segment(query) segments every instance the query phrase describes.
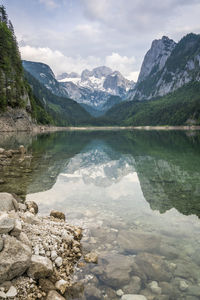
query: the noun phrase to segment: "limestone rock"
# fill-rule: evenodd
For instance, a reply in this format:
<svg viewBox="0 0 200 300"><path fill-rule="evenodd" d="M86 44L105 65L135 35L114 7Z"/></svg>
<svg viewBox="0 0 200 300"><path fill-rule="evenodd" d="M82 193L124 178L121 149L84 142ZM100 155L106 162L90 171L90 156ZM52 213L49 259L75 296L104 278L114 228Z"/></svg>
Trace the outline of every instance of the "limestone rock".
<svg viewBox="0 0 200 300"><path fill-rule="evenodd" d="M57 267L61 267L63 262L61 257L59 256L55 259L55 263Z"/></svg>
<svg viewBox="0 0 200 300"><path fill-rule="evenodd" d="M50 290L54 290L56 289L54 285L50 280L45 278L41 278L40 280L39 278L39 284L41 287L42 291L47 292L52 291Z"/></svg>
<svg viewBox="0 0 200 300"><path fill-rule="evenodd" d="M4 148L0 148L0 154L2 154L6 151L5 150Z"/></svg>
<svg viewBox="0 0 200 300"><path fill-rule="evenodd" d="M20 237L19 236L22 230L22 225L20 220L19 219L15 219L13 231L12 229L11 234L12 235L16 237Z"/></svg>
<svg viewBox="0 0 200 300"><path fill-rule="evenodd" d="M106 262L105 266L102 270L101 274L99 274L99 277L101 281L114 288L118 288L125 285L129 283L130 279L130 273L132 269L132 261L129 257L121 255L117 255L113 256L109 255L101 258Z"/></svg>
<svg viewBox="0 0 200 300"><path fill-rule="evenodd" d="M38 212L38 206L34 201L26 200L25 202L25 206L26 205L28 210L32 213L37 214Z"/></svg>
<svg viewBox="0 0 200 300"><path fill-rule="evenodd" d="M42 256L37 255L33 255L31 258L31 261L30 266L27 272L28 276L34 279L44 278L49 276L52 274L53 270L52 262L47 258Z"/></svg>
<svg viewBox="0 0 200 300"><path fill-rule="evenodd" d="M87 298L87 299L100 300L102 299L102 295L100 290L96 287L91 285L87 285L87 287L86 285L84 291Z"/></svg>
<svg viewBox="0 0 200 300"><path fill-rule="evenodd" d="M68 282L62 279L58 281L55 283L55 285L56 289L60 292L62 293L60 294L64 294L68 285Z"/></svg>
<svg viewBox="0 0 200 300"><path fill-rule="evenodd" d="M15 220L11 218L9 218L8 214L4 213L1 215L0 216L0 234L7 233L11 231L14 227L15 223Z"/></svg>
<svg viewBox="0 0 200 300"><path fill-rule="evenodd" d="M188 284L183 280L182 279L179 283L179 289L182 291L184 291L188 289Z"/></svg>
<svg viewBox="0 0 200 300"><path fill-rule="evenodd" d="M39 219L37 218L38 217L28 211L26 212L25 212L22 218L23 218L23 221L29 224L33 224L32 225L34 224L37 225L39 223Z"/></svg>
<svg viewBox="0 0 200 300"><path fill-rule="evenodd" d="M17 289L13 286L11 286L6 294L6 297L9 298L15 298L17 294Z"/></svg>
<svg viewBox="0 0 200 300"><path fill-rule="evenodd" d="M172 275L169 271L167 265L164 260L161 256L155 255L148 253L141 253L136 256L135 261L138 267L137 270L134 270L137 276L138 275L141 279L144 275L151 280L162 281L170 281Z"/></svg>
<svg viewBox="0 0 200 300"><path fill-rule="evenodd" d="M84 260L88 263L98 263L98 255L94 252L90 252L92 253L89 253L84 256Z"/></svg>
<svg viewBox="0 0 200 300"><path fill-rule="evenodd" d="M50 291L47 296L46 300L65 300L65 298L63 297L55 291L53 290L54 291Z"/></svg>
<svg viewBox="0 0 200 300"><path fill-rule="evenodd" d="M122 296L121 300L147 300L147 298L146 297L142 295L132 294L126 294Z"/></svg>
<svg viewBox="0 0 200 300"><path fill-rule="evenodd" d="M134 294L138 294L141 289L141 285L142 285L141 279L137 276L132 276L134 277L131 277L129 284L125 286L124 287L123 289L124 293L131 294L129 293Z"/></svg>
<svg viewBox="0 0 200 300"><path fill-rule="evenodd" d="M50 216L54 216L53 217L61 220L65 220L65 214L61 212L56 210L52 210L50 213Z"/></svg>
<svg viewBox="0 0 200 300"><path fill-rule="evenodd" d="M158 237L151 235L148 234L122 230L119 234L117 240L118 243L120 247L121 252L129 252L134 254L142 251L143 252L154 252L154 253L159 250L160 246L160 240Z"/></svg>
<svg viewBox="0 0 200 300"><path fill-rule="evenodd" d="M116 295L120 297L124 295L124 292L120 289L116 291Z"/></svg>
<svg viewBox="0 0 200 300"><path fill-rule="evenodd" d="M31 242L28 237L24 232L21 232L19 236L18 235L18 240L22 242L24 244L30 247L32 246Z"/></svg>
<svg viewBox="0 0 200 300"><path fill-rule="evenodd" d="M157 282L155 281L153 281L149 283L149 287L151 291L155 294L160 295L162 291L160 287L159 287Z"/></svg>
<svg viewBox="0 0 200 300"><path fill-rule="evenodd" d="M0 211L5 211L7 212L13 210L17 210L18 208L18 204L16 200L13 196L14 195L12 195L8 193L0 193Z"/></svg>
<svg viewBox="0 0 200 300"><path fill-rule="evenodd" d="M27 269L28 268L30 264L31 254L31 249L27 246L19 241L15 238L10 236L6 236L4 240L4 247L3 249L0 253L0 283L4 282L4 281L13 279L14 277L22 275Z"/></svg>
<svg viewBox="0 0 200 300"><path fill-rule="evenodd" d="M0 235L0 253L2 250L4 245L4 241L2 237Z"/></svg>

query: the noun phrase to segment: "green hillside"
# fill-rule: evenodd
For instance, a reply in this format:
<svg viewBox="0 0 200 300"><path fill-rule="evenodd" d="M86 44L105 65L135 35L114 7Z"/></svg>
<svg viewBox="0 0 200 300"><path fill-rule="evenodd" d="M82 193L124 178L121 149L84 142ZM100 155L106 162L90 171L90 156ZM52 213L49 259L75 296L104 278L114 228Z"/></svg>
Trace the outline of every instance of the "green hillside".
<svg viewBox="0 0 200 300"><path fill-rule="evenodd" d="M24 74L32 89L32 91L38 103L44 107L46 112L50 115L53 120L54 125L62 126L73 125L88 124L92 119L91 115L82 107L78 103L71 99L57 96L51 93L51 91L49 90L36 79L28 72L24 70ZM42 120L42 115L41 118Z"/></svg>
<svg viewBox="0 0 200 300"><path fill-rule="evenodd" d="M121 103L115 106L109 110L106 114L104 118L105 122L110 122L110 124L123 125L133 126L152 125L171 125L200 124L200 82L192 82L165 96L157 99L145 101L130 101Z"/></svg>

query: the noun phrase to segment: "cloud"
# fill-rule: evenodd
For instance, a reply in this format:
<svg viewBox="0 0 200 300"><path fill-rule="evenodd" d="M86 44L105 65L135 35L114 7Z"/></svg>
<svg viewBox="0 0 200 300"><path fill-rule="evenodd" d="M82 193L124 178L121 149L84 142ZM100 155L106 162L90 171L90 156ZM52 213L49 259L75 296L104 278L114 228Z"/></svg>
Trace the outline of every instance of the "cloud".
<svg viewBox="0 0 200 300"><path fill-rule="evenodd" d="M66 56L61 52L57 50L53 50L47 47L45 48L38 47L34 47L27 45L25 46L21 46L20 49L22 59L27 60L46 63L50 66L55 73L57 75L64 72L76 72L80 74L84 69L92 69L98 66L106 65L110 67L111 69L120 71L124 76L130 79L136 79L137 75L137 72L132 72L134 65L134 61L135 61L134 57L121 56L117 53L113 53L103 58L98 57L94 56L89 56L85 58L80 56L72 57Z"/></svg>
<svg viewBox="0 0 200 300"><path fill-rule="evenodd" d="M59 7L58 1L60 0L39 0L40 3L44 4L47 8L52 9Z"/></svg>
<svg viewBox="0 0 200 300"><path fill-rule="evenodd" d="M113 52L111 55L107 56L106 55L105 61L105 65L109 67L113 70L117 70L121 72L125 76L130 76L130 74L134 68L135 58L133 57L121 56L117 53Z"/></svg>

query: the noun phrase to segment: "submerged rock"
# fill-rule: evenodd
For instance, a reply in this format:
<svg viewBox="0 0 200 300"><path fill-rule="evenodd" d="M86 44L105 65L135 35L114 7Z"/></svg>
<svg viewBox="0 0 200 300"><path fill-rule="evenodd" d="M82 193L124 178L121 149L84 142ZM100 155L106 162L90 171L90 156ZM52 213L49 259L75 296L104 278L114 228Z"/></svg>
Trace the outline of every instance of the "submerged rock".
<svg viewBox="0 0 200 300"><path fill-rule="evenodd" d="M137 266L135 270L134 270L136 274L140 277L142 277L145 275L148 279L152 280L161 281L170 281L172 275L169 271L167 264L161 256L155 255L148 253L139 253L135 258L135 262Z"/></svg>
<svg viewBox="0 0 200 300"><path fill-rule="evenodd" d="M136 231L131 231L122 230L119 234L117 239L120 249L121 252L127 252L135 254L135 253L144 252L159 252L160 244L160 239L157 237L149 234L134 232Z"/></svg>
<svg viewBox="0 0 200 300"><path fill-rule="evenodd" d="M98 255L94 252L90 252L92 253L89 253L84 256L84 260L88 263L98 263Z"/></svg>
<svg viewBox="0 0 200 300"><path fill-rule="evenodd" d="M0 283L4 282L4 281L13 279L14 277L22 275L25 271L26 271L30 264L31 254L31 249L27 246L19 241L14 237L10 237L9 235L5 237L4 242L4 247L2 251L0 253Z"/></svg>
<svg viewBox="0 0 200 300"><path fill-rule="evenodd" d="M56 210L52 210L50 213L50 217L51 216L58 219L66 221L65 220L65 214L61 212Z"/></svg>
<svg viewBox="0 0 200 300"><path fill-rule="evenodd" d="M132 294L125 294L127 295L123 295L121 299L122 300L147 300L147 298L146 297L142 295Z"/></svg>
<svg viewBox="0 0 200 300"><path fill-rule="evenodd" d="M132 261L129 257L121 255L117 254L119 255L113 255L115 256L109 255L102 258L105 262L102 268L101 273L99 276L100 280L104 282L105 284L110 286L114 288L118 288L121 286L128 284L130 279L130 273L132 270Z"/></svg>

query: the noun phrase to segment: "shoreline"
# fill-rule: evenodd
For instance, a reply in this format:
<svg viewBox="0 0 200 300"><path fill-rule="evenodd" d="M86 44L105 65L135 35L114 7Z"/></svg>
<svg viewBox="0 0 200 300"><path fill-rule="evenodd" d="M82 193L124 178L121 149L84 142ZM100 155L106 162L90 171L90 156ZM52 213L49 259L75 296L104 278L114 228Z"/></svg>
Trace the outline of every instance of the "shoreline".
<svg viewBox="0 0 200 300"><path fill-rule="evenodd" d="M196 131L200 130L200 125L198 126L87 126L89 127L83 126L79 126L81 127L75 126L64 127L52 126L43 126L39 125L39 126L34 127L32 131L34 133L52 132L63 131L110 131L139 130L147 130L145 131L153 130L164 131L173 130L192 131ZM26 132L28 131L23 131Z"/></svg>

